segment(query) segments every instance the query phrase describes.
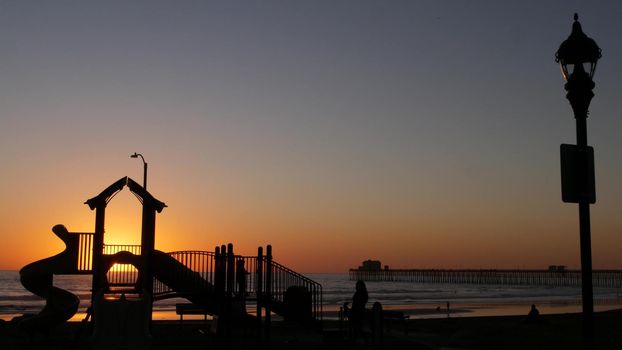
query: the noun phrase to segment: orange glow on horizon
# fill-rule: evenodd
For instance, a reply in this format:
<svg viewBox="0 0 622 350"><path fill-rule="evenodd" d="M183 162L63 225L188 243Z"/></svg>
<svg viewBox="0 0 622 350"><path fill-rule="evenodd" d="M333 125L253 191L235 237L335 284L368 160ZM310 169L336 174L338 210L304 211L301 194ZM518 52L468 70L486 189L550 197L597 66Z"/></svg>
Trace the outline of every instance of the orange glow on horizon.
<svg viewBox="0 0 622 350"><path fill-rule="evenodd" d="M128 271L133 272L137 272L137 270L133 265L129 264L115 264L110 268L109 272L126 272Z"/></svg>
<svg viewBox="0 0 622 350"><path fill-rule="evenodd" d="M477 208L458 210L449 206L437 211L434 207L408 208L376 216L364 214L381 209L348 207L343 203L343 209L336 211L330 206L310 206L305 211L303 206L277 202L252 204L232 198L211 202L202 202L199 195L164 187L155 196L169 205L156 218L155 248L162 251L191 250L213 251L215 246L233 242L236 255L255 256L259 246L273 245L274 260L299 272L346 272L368 258L381 260L382 264L397 268L544 268L551 264L566 265L570 268L579 267L578 240L572 239L576 231L576 222L570 208L562 207L558 216L541 216L528 231L522 218L501 212L493 217ZM16 199L13 212L22 213L8 220L5 216L0 224L5 232L5 245L11 252L0 255L0 269L18 269L31 262L57 254L64 248L62 242L50 231L53 224L62 223L72 232L93 232L95 214L83 203L86 197L73 192L85 192L93 196L92 184L85 184L85 189L70 191L68 196L39 203ZM140 245L142 206L128 190L124 188L107 206L105 245ZM594 268L614 268L622 266L622 259L616 253L615 246L606 243L615 236L605 224L594 220ZM424 212L424 216L412 216L411 212Z"/></svg>

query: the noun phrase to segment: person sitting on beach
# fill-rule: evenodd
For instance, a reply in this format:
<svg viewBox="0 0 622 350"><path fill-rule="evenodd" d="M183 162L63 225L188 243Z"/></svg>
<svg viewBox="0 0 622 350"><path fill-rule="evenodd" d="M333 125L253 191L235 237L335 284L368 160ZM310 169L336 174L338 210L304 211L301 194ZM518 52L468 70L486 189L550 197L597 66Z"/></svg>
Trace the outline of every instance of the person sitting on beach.
<svg viewBox="0 0 622 350"><path fill-rule="evenodd" d="M538 310L535 305L536 304L532 304L529 312L525 321L527 323L535 323L540 321L540 314Z"/></svg>
<svg viewBox="0 0 622 350"><path fill-rule="evenodd" d="M363 323L365 319L366 307L368 300L368 294L365 283L360 279L356 284L356 290L353 296L352 303L352 307L349 313L349 317L351 324L353 333L352 338L352 342L356 342L359 335L363 335L362 336L367 345L367 337L363 330Z"/></svg>

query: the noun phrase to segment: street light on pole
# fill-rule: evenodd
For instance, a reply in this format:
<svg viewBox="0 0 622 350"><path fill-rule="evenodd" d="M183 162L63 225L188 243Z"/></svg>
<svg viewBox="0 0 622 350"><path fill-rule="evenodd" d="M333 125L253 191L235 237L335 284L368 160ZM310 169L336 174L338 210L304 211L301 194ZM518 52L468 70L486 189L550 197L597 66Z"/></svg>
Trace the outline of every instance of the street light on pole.
<svg viewBox="0 0 622 350"><path fill-rule="evenodd" d="M593 79L597 63L601 56L601 50L593 39L590 38L583 32L575 12L571 35L560 46L556 54L556 60L560 65L565 83L566 97L570 102L576 122L577 145L561 145L562 195L562 201L579 204L580 247L581 253L582 291L583 325L583 339L585 349L592 349L594 345L593 300L590 220L590 212L589 205L595 202L595 190L593 148L587 145L587 119L590 102L594 95L592 91L595 85Z"/></svg>
<svg viewBox="0 0 622 350"><path fill-rule="evenodd" d="M143 188L144 187L145 191L147 188L147 171L148 165L143 156L142 155L142 154L135 153L129 156L132 158L136 158L140 157L142 160L144 167Z"/></svg>

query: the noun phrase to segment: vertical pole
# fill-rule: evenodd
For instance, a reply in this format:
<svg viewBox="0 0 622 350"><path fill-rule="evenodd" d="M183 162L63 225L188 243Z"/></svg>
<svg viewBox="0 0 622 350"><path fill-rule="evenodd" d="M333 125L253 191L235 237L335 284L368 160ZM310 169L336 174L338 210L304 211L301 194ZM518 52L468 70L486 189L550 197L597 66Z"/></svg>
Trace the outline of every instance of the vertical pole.
<svg viewBox="0 0 622 350"><path fill-rule="evenodd" d="M106 207L104 203L96 208L95 228L92 250L92 263L91 261L92 276L91 309L95 303L95 299L101 288L103 288L102 284L103 278L102 273L104 240L105 226L105 211ZM97 316L93 315L93 319Z"/></svg>
<svg viewBox="0 0 622 350"><path fill-rule="evenodd" d="M221 245L220 249L219 270L218 269L219 277L221 282L219 291L219 304L221 307L224 302L226 291L226 245Z"/></svg>
<svg viewBox="0 0 622 350"><path fill-rule="evenodd" d="M225 323L226 323L225 335L226 339L226 349L230 349L232 345L232 314L233 290L235 285L234 276L235 260L233 248L233 244L229 243L227 247L226 266L227 281L226 286Z"/></svg>
<svg viewBox="0 0 622 350"><path fill-rule="evenodd" d="M227 261L226 259L227 265L227 288L226 293L228 299L232 299L233 295L233 291L235 284L235 278L234 280L235 274L235 259L233 251L233 246L230 242L227 247Z"/></svg>
<svg viewBox="0 0 622 350"><path fill-rule="evenodd" d="M217 303L218 294L218 290L219 292L221 282L220 279L220 271L219 273L220 265L220 247L216 245L215 249L214 260L213 270L214 292L214 297Z"/></svg>
<svg viewBox="0 0 622 350"><path fill-rule="evenodd" d="M147 310L148 314L147 316L150 325L152 318L153 288L153 273L151 264L155 242L155 218L156 210L150 205L143 203L141 245L141 259L142 281L142 293L148 294L148 299L151 301Z"/></svg>
<svg viewBox="0 0 622 350"><path fill-rule="evenodd" d="M582 289L582 305L584 348L589 349L593 348L595 337L594 332L593 311L594 313L593 302L592 269L590 214L589 201L585 198L581 198L579 202L580 247L581 253ZM577 145L580 149L587 147L587 114L580 113L580 115L575 114L576 123Z"/></svg>
<svg viewBox="0 0 622 350"><path fill-rule="evenodd" d="M580 147L586 147L587 145L587 121L586 123L587 116L584 116L575 114L576 126L576 131L577 145Z"/></svg>
<svg viewBox="0 0 622 350"><path fill-rule="evenodd" d="M263 286L263 247L258 247L258 251L256 265L256 295L257 303L256 307L257 329L257 346L261 348L262 338L262 308Z"/></svg>
<svg viewBox="0 0 622 350"><path fill-rule="evenodd" d="M272 249L271 245L268 245L266 251L266 283L265 287L266 293L265 298L266 296L265 306L266 310L265 321L265 340L266 348L270 348L271 328L271 304L273 299L272 292Z"/></svg>
<svg viewBox="0 0 622 350"><path fill-rule="evenodd" d="M143 187L146 191L147 189L147 171L148 165L145 161L144 163L144 159L143 157L144 167L144 175L143 180L144 178Z"/></svg>
<svg viewBox="0 0 622 350"><path fill-rule="evenodd" d="M216 315L214 318L216 329L216 337L217 345L220 346L221 337L222 331L220 326L221 322L221 318L223 311L223 293L220 291L224 291L224 283L221 272L223 266L222 261L222 256L226 253L218 246L215 247L213 274L214 284L213 298L215 302L216 308Z"/></svg>
<svg viewBox="0 0 622 350"><path fill-rule="evenodd" d="M218 282L216 287L217 315L217 323L216 327L217 331L216 338L217 344L217 348L225 348L227 341L226 337L227 333L226 331L227 323L226 319L227 315L227 297L226 293L227 285L226 277L227 259L227 248L225 245L221 245L219 253L216 259L216 271L215 276Z"/></svg>

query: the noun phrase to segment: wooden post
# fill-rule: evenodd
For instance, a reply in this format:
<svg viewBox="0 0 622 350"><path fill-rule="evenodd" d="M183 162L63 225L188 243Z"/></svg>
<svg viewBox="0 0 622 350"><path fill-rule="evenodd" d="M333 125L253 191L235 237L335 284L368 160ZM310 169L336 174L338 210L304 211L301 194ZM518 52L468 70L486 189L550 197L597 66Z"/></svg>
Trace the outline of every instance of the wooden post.
<svg viewBox="0 0 622 350"><path fill-rule="evenodd" d="M258 247L258 252L256 266L256 296L257 304L256 308L257 318L257 346L261 348L262 340L262 313L263 281L263 247Z"/></svg>
<svg viewBox="0 0 622 350"><path fill-rule="evenodd" d="M215 248L214 261L214 269L213 273L214 283L214 298L217 299L218 297L219 292L221 283L222 283L220 279L220 247L216 246Z"/></svg>
<svg viewBox="0 0 622 350"><path fill-rule="evenodd" d="M235 285L235 257L233 251L233 246L230 242L227 247L227 252L226 261L227 265L226 270L227 277L226 278L227 283L226 284L226 293L227 299L231 300L233 296L233 292Z"/></svg>
<svg viewBox="0 0 622 350"><path fill-rule="evenodd" d="M271 305L273 297L272 294L272 249L271 245L268 245L266 251L266 283L265 287L266 293L265 309L266 307L265 326L265 342L266 348L270 348L270 343L271 333L270 335L271 327Z"/></svg>
<svg viewBox="0 0 622 350"><path fill-rule="evenodd" d="M152 314L153 286L153 272L151 264L155 243L155 222L156 210L150 205L143 202L141 242L141 259L142 281L142 289L141 294L148 294L147 300L150 300L148 307L146 311L148 313L147 318L151 326Z"/></svg>
<svg viewBox="0 0 622 350"><path fill-rule="evenodd" d="M232 344L232 316L233 290L235 285L234 280L235 258L233 248L233 246L230 242L227 247L226 264L226 278L227 282L226 284L225 319L226 327L225 332L226 349L230 349Z"/></svg>
<svg viewBox="0 0 622 350"><path fill-rule="evenodd" d="M220 251L219 268L218 272L221 283L219 291L219 296L220 300L219 304L222 306L223 303L226 290L226 247L225 245L221 245Z"/></svg>
<svg viewBox="0 0 622 350"><path fill-rule="evenodd" d="M92 273L91 309L95 303L95 299L99 293L99 291L103 286L104 277L103 264L103 250L104 244L105 222L105 214L106 204L104 203L96 208L95 229L92 250L92 266L91 264ZM93 322L96 315L93 314Z"/></svg>

